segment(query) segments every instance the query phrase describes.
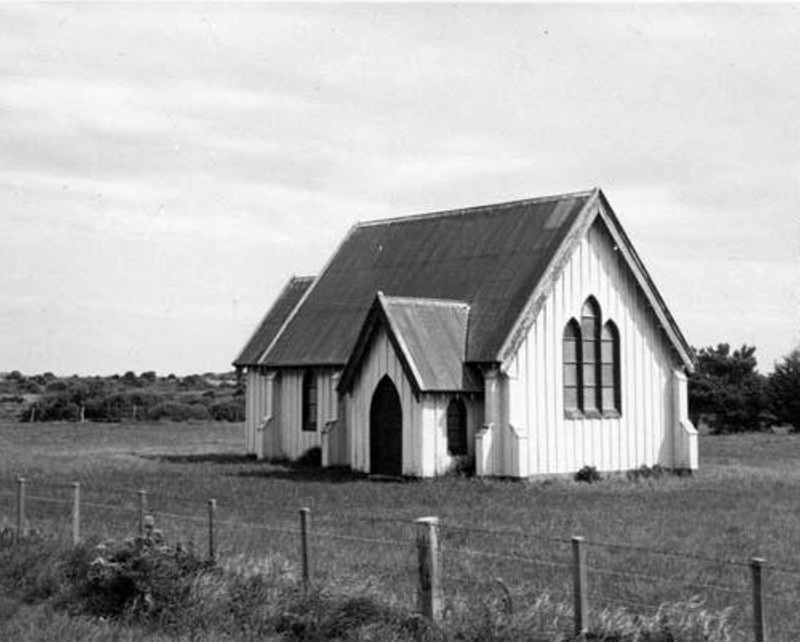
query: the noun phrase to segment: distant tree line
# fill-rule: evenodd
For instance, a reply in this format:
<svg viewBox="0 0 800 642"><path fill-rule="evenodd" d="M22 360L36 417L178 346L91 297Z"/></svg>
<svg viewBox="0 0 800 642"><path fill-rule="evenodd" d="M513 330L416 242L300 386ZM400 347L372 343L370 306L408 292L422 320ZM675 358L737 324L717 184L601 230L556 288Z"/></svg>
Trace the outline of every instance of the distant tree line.
<svg viewBox="0 0 800 642"><path fill-rule="evenodd" d="M728 433L761 430L779 424L790 426L793 431L800 431L800 346L777 362L773 372L767 376L757 372L756 347L745 345L732 351L728 343L720 343L716 347L710 346L695 351L696 369L689 379L689 407L692 420L697 426L701 420L715 433Z"/></svg>
<svg viewBox="0 0 800 642"><path fill-rule="evenodd" d="M158 377L153 370L136 375L133 371L107 377L73 377L60 378L50 373L27 377L18 371L14 371L3 377L0 388L6 399L17 399L23 403L17 418L26 422L53 421L87 421L108 422L169 420L173 421L208 420L237 422L244 420L244 389L234 373Z"/></svg>
<svg viewBox="0 0 800 642"><path fill-rule="evenodd" d="M17 399L22 407L18 418L23 421L100 421L104 422L169 420L176 421L196 420L243 421L245 413L244 388L234 372L219 374L211 373L160 377L153 370L137 374L131 371L107 377L58 377L49 372L28 376L13 370L0 379L0 399ZM695 424L705 423L715 434L761 430L779 424L790 426L794 431L800 431L800 346L777 362L773 372L765 376L757 371L756 347L745 345L732 350L728 343L695 349L696 368L689 378L689 416Z"/></svg>

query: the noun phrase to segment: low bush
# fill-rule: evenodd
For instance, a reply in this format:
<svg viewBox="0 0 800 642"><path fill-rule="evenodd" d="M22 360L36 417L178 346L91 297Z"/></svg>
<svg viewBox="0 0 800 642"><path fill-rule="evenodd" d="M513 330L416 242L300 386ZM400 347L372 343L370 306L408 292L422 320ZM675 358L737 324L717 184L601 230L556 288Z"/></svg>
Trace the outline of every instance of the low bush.
<svg viewBox="0 0 800 642"><path fill-rule="evenodd" d="M77 548L67 561L66 572L73 584L76 598L83 613L100 617L127 618L166 621L180 616L181 611L190 605L193 585L199 575L210 571L210 564L196 556L191 549L179 545L174 547L165 545L156 537L139 537L121 544L95 546L89 556L87 547Z"/></svg>
<svg viewBox="0 0 800 642"><path fill-rule="evenodd" d="M599 482L602 478L601 473L593 466L586 465L576 472L574 477L575 481L583 483L592 483Z"/></svg>
<svg viewBox="0 0 800 642"><path fill-rule="evenodd" d="M245 420L245 409L244 398L239 397L235 400L223 401L216 403L210 406L209 410L211 418L217 421L237 422L241 422Z"/></svg>
<svg viewBox="0 0 800 642"><path fill-rule="evenodd" d="M653 467L643 465L638 468L627 471L626 474L627 479L631 481L639 481L647 479L658 479L663 477L671 471L656 463Z"/></svg>

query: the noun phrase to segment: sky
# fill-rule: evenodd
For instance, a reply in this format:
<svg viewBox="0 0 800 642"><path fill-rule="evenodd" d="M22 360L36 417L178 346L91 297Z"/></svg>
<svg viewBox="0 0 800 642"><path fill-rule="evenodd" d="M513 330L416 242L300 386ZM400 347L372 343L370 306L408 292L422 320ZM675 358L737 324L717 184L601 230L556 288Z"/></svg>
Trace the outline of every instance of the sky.
<svg viewBox="0 0 800 642"><path fill-rule="evenodd" d="M800 4L263 4L0 4L0 371L89 375L154 370L160 374L226 371L290 275L316 275L354 222L601 187L688 340L693 346L755 344L762 372L800 343Z"/></svg>

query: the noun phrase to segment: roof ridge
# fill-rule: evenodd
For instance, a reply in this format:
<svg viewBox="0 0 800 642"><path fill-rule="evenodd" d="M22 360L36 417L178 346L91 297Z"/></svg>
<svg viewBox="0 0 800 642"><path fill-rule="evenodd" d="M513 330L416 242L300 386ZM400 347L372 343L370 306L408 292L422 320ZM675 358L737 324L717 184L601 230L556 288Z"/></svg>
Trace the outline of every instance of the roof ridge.
<svg viewBox="0 0 800 642"><path fill-rule="evenodd" d="M354 225L358 228L375 226L400 222L423 220L456 216L503 208L517 207L523 205L576 198L582 196L591 196L598 188L531 198L477 206L473 206L451 210L443 210L427 213L423 213L363 221L359 221Z"/></svg>
<svg viewBox="0 0 800 642"><path fill-rule="evenodd" d="M436 305L444 307L452 307L461 306L469 308L471 304L466 301L454 299L448 299L428 297L419 297L399 296L383 295L383 300L389 302L395 301L413 303L423 303L429 305Z"/></svg>

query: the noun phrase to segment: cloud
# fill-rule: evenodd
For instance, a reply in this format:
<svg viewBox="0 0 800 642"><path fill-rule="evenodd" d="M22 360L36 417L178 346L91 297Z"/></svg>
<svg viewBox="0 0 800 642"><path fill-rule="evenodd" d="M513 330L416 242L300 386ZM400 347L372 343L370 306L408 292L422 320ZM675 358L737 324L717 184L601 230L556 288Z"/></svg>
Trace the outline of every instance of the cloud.
<svg viewBox="0 0 800 642"><path fill-rule="evenodd" d="M786 80L800 76L800 32L797 7L730 5L376 5L196 4L140 5L117 3L0 6L0 251L11 267L0 273L0 290L13 293L13 314L0 317L0 334L18 338L1 346L4 357L26 368L55 369L45 362L51 347L67 370L99 369L95 339L110 343L103 353L120 360L134 353L148 369L203 370L224 367L290 274L316 273L354 221L495 202L601 185L690 335L709 338L713 329L702 303L713 300L727 314L716 328L720 338L746 336L775 346L797 326L784 279L798 266L794 214L800 201L799 86ZM748 299L757 302L752 312L738 313ZM144 327L149 339L136 347Z"/></svg>

